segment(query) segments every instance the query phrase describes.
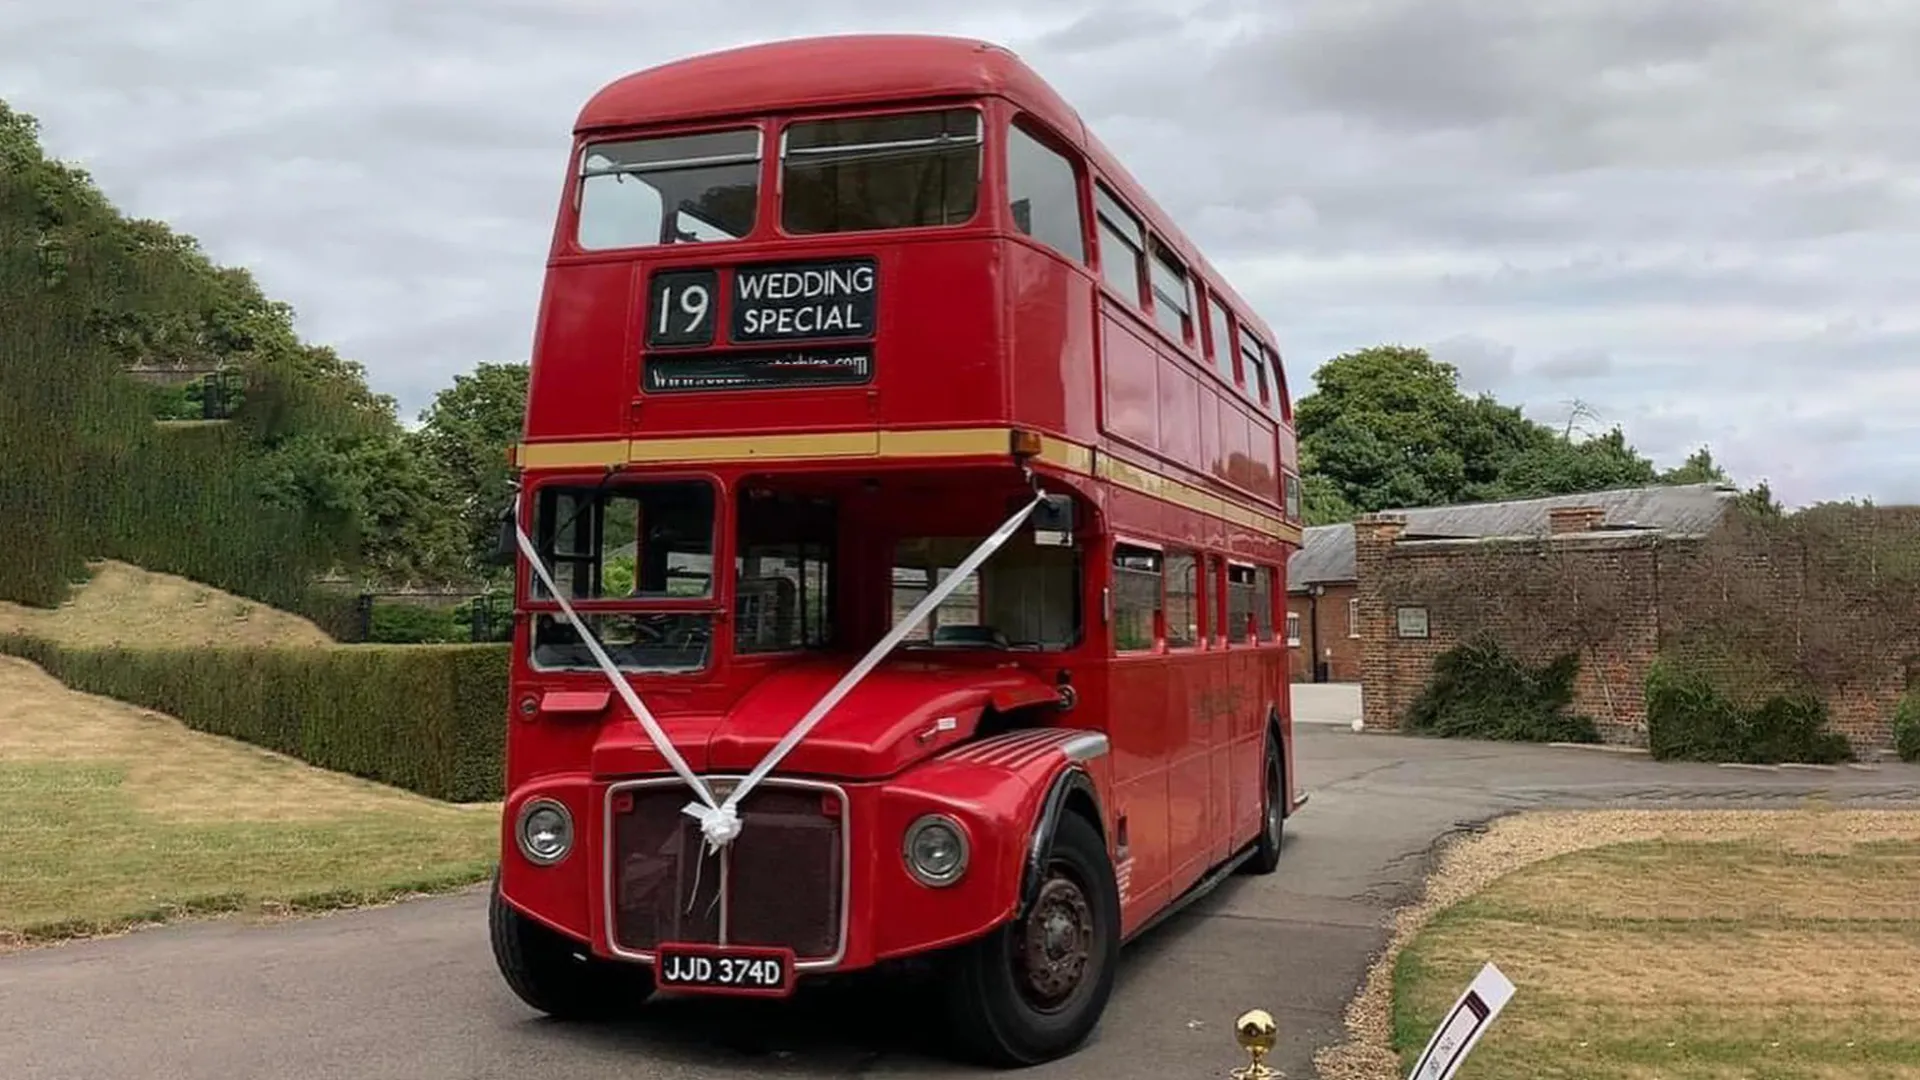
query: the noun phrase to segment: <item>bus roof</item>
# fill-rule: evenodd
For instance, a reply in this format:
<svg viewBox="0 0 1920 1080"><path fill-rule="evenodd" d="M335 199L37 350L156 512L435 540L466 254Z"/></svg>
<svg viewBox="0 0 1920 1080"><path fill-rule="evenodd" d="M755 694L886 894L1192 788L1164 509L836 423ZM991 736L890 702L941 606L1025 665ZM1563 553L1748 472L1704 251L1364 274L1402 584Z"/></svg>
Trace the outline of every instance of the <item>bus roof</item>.
<svg viewBox="0 0 1920 1080"><path fill-rule="evenodd" d="M604 85L582 106L575 123L575 135L644 126L825 108L843 108L915 98L1000 96L1043 121L1075 146L1190 267L1206 269L1210 283L1232 301L1242 319L1255 328L1268 346L1280 350L1270 327L1086 125L1077 110L1011 50L988 41L952 36L916 34L856 34L807 37L760 43L699 54L627 74ZM1283 365L1277 374L1284 412L1292 412Z"/></svg>

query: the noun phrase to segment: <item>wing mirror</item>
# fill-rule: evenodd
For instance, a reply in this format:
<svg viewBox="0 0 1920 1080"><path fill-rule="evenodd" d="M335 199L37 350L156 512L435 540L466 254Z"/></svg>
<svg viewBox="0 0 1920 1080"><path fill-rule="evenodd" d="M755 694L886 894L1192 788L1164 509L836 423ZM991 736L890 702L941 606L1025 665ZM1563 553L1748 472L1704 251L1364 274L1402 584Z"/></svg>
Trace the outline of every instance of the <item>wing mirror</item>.
<svg viewBox="0 0 1920 1080"><path fill-rule="evenodd" d="M1047 494L1028 518L1036 546L1071 547L1074 542L1075 517L1073 496L1066 494Z"/></svg>

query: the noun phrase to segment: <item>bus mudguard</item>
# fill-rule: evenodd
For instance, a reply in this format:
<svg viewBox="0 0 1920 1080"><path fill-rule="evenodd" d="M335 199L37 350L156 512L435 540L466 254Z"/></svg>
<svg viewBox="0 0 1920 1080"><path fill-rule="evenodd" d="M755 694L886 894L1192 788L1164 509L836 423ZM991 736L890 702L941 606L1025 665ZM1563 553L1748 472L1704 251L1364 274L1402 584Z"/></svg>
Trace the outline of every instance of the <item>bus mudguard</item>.
<svg viewBox="0 0 1920 1080"><path fill-rule="evenodd" d="M1048 726L1016 729L958 745L886 782L875 824L880 837L899 837L892 855L875 865L874 895L880 911L912 911L912 918L879 920L875 925L875 959L906 955L971 940L1016 916L1024 908L1060 823L1080 797L1089 798L1098 813L1100 780L1107 770L1107 736L1095 730ZM966 866L950 883L931 883L912 869L911 834L922 822L939 820L963 836ZM1104 821L1092 822L1104 834Z"/></svg>

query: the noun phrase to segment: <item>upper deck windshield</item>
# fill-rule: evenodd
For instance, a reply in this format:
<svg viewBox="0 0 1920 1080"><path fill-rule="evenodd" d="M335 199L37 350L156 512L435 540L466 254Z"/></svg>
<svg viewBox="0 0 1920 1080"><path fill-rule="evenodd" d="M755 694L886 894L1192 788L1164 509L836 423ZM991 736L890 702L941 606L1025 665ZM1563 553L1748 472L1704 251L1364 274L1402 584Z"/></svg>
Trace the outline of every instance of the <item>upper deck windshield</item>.
<svg viewBox="0 0 1920 1080"><path fill-rule="evenodd" d="M778 221L781 232L796 236L962 225L976 217L983 169L984 121L978 108L920 109L862 116L793 120L772 128L781 147ZM724 130L599 141L588 144L581 155L576 236L582 249L603 250L745 239L757 229L766 199L760 198L763 134L759 127L743 126Z"/></svg>
<svg viewBox="0 0 1920 1080"><path fill-rule="evenodd" d="M577 237L581 247L593 250L739 239L751 232L757 215L761 134L755 127L713 132L594 143L582 154Z"/></svg>

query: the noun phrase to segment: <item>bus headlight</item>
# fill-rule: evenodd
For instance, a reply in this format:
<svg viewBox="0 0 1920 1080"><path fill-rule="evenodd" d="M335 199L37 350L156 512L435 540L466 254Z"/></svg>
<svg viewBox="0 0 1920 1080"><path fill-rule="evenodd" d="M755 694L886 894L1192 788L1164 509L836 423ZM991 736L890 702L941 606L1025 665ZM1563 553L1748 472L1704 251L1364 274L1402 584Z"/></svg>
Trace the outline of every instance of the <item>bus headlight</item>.
<svg viewBox="0 0 1920 1080"><path fill-rule="evenodd" d="M515 832L520 852L529 862L544 866L557 863L569 853L573 842L573 824L570 813L564 804L549 798L537 798L528 801L520 810Z"/></svg>
<svg viewBox="0 0 1920 1080"><path fill-rule="evenodd" d="M933 887L945 887L957 882L966 869L969 854L965 833L956 821L942 815L927 815L915 820L905 833L903 852L907 868L920 883Z"/></svg>

